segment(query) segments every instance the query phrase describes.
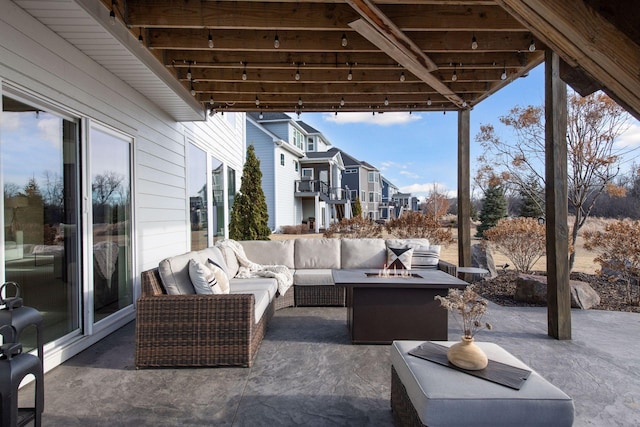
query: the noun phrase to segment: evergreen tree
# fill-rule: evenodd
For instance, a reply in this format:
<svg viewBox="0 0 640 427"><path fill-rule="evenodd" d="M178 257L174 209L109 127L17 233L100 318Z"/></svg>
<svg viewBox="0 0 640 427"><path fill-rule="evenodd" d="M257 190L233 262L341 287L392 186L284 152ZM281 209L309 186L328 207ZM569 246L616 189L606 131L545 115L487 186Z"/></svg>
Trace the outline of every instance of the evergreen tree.
<svg viewBox="0 0 640 427"><path fill-rule="evenodd" d="M352 211L353 217L361 217L362 215L362 208L361 203L359 197L357 197L353 205L353 213Z"/></svg>
<svg viewBox="0 0 640 427"><path fill-rule="evenodd" d="M506 201L503 188L498 185L492 185L486 190L479 218L481 223L477 228L476 237L483 237L483 232L495 226L499 220L507 216L507 212Z"/></svg>
<svg viewBox="0 0 640 427"><path fill-rule="evenodd" d="M520 193L522 200L522 204L520 210L520 216L534 218L539 218L544 216L544 209L543 192L541 186L535 178L531 178L520 191Z"/></svg>
<svg viewBox="0 0 640 427"><path fill-rule="evenodd" d="M256 157L253 145L249 145L243 171L240 190L235 198L231 215L229 227L229 238L236 240L269 240L271 232L268 226L268 211L265 196L261 186L262 174L260 168L260 160Z"/></svg>

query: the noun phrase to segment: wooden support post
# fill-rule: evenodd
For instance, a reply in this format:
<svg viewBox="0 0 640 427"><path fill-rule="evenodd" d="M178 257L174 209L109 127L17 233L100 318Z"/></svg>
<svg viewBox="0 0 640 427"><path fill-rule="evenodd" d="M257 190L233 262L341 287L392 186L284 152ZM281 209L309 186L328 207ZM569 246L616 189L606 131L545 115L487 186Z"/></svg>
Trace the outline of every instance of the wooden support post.
<svg viewBox="0 0 640 427"><path fill-rule="evenodd" d="M568 245L568 228L567 219L568 211L567 144L566 140L567 124L567 100L566 85L560 78L560 58L549 49L545 53L545 169L546 231L548 324L548 335L558 339L571 339L571 308L569 278Z"/></svg>
<svg viewBox="0 0 640 427"><path fill-rule="evenodd" d="M470 219L471 210L470 191L470 110L466 109L458 112L458 199L458 265L467 267L471 266L471 252Z"/></svg>

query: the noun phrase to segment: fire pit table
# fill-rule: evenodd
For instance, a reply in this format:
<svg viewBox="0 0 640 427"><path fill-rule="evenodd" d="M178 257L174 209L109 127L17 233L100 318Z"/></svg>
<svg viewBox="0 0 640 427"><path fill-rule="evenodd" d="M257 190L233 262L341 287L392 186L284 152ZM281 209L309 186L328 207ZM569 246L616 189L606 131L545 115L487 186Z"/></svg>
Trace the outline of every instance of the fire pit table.
<svg viewBox="0 0 640 427"><path fill-rule="evenodd" d="M468 283L439 270L411 270L402 275L400 271L380 275L379 270L361 270L337 269L332 271L335 286L345 288L348 313L348 324L352 344L389 344L395 340L448 340L448 312L440 307L440 303L433 298L437 295L446 295L449 288L465 288Z"/></svg>

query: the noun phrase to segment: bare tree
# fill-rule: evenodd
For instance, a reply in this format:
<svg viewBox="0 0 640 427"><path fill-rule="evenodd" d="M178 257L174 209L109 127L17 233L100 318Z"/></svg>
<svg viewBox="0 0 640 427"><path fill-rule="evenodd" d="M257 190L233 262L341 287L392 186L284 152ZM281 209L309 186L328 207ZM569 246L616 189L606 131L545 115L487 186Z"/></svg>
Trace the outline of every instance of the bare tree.
<svg viewBox="0 0 640 427"><path fill-rule="evenodd" d="M425 201L423 206L423 210L424 214L432 218L437 221L446 214L449 208L450 202L446 195L442 193L438 190L437 184L434 183L432 188L429 192L429 194Z"/></svg>
<svg viewBox="0 0 640 427"><path fill-rule="evenodd" d="M64 203L64 185L62 177L59 174L46 170L43 175L44 182L43 189L43 197L45 204L62 208Z"/></svg>
<svg viewBox="0 0 640 427"><path fill-rule="evenodd" d="M107 204L115 193L116 194L121 191L120 188L124 180L124 176L113 171L106 171L105 173L97 175L93 178L92 186L92 190L94 197L94 203L101 205Z"/></svg>
<svg viewBox="0 0 640 427"><path fill-rule="evenodd" d="M615 138L624 132L628 125L628 114L606 95L599 92L583 98L571 91L568 97L567 110L568 184L569 204L575 215L572 231L571 243L574 248L579 230L584 225L599 195L606 191L613 195L619 194L618 187L612 183L618 173L620 158L624 153L614 147ZM475 140L482 144L485 153L479 158L480 168L484 174L499 178L509 186L525 193L532 187L526 184L534 177L544 188L544 157L545 153L544 108L539 106L528 106L523 108L515 106L507 115L499 118L500 122L515 132L515 142L504 142L496 133L493 125L483 125ZM575 251L570 254L570 268L572 268L575 260Z"/></svg>

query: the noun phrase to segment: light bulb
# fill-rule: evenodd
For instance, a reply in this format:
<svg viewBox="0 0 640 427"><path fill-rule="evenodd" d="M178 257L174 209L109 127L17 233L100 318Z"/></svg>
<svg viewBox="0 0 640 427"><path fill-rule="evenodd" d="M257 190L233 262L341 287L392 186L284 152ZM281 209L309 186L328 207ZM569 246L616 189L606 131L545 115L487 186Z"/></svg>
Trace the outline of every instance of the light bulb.
<svg viewBox="0 0 640 427"><path fill-rule="evenodd" d="M387 97L385 97L384 104L386 106L390 105L389 104L389 101Z"/></svg>
<svg viewBox="0 0 640 427"><path fill-rule="evenodd" d="M432 105L432 102L429 96L427 100L427 105L430 106Z"/></svg>
<svg viewBox="0 0 640 427"><path fill-rule="evenodd" d="M209 104L213 106L214 102L214 100L212 96L211 95L209 102Z"/></svg>
<svg viewBox="0 0 640 427"><path fill-rule="evenodd" d="M255 105L258 106L260 105L260 102L257 96L256 95L255 101Z"/></svg>
<svg viewBox="0 0 640 427"><path fill-rule="evenodd" d="M346 47L348 45L348 41L345 33L343 33L342 36L341 43L342 47Z"/></svg>
<svg viewBox="0 0 640 427"><path fill-rule="evenodd" d="M534 52L536 49L535 41L532 39L528 49L530 52Z"/></svg>
<svg viewBox="0 0 640 427"><path fill-rule="evenodd" d="M189 66L187 73L187 79L190 80L192 79L192 74L191 69Z"/></svg>
<svg viewBox="0 0 640 427"><path fill-rule="evenodd" d="M263 119L264 117L262 110L261 110L259 114L259 119Z"/></svg>
<svg viewBox="0 0 640 427"><path fill-rule="evenodd" d="M300 74L299 69L297 69L295 75L295 80L298 81L300 80Z"/></svg>
<svg viewBox="0 0 640 427"><path fill-rule="evenodd" d="M213 39L211 33L209 33L208 38L208 47L213 49L214 45Z"/></svg>
<svg viewBox="0 0 640 427"><path fill-rule="evenodd" d="M350 81L353 79L352 71L350 68L347 78L347 80Z"/></svg>
<svg viewBox="0 0 640 427"><path fill-rule="evenodd" d="M478 47L477 39L476 39L475 35L472 37L472 41L471 46L472 50L476 50Z"/></svg>
<svg viewBox="0 0 640 427"><path fill-rule="evenodd" d="M341 107L345 105L344 97L342 97L340 101L340 105Z"/></svg>
<svg viewBox="0 0 640 427"><path fill-rule="evenodd" d="M463 100L462 107L467 107L467 103L466 100Z"/></svg>
<svg viewBox="0 0 640 427"><path fill-rule="evenodd" d="M453 74L451 78L452 81L457 81L458 77L457 74L458 73L454 70Z"/></svg>
<svg viewBox="0 0 640 427"><path fill-rule="evenodd" d="M278 48L280 47L280 43L278 35L276 33L274 40L274 48Z"/></svg>
<svg viewBox="0 0 640 427"><path fill-rule="evenodd" d="M302 106L303 102L300 96L298 100L298 105L301 106Z"/></svg>
<svg viewBox="0 0 640 427"><path fill-rule="evenodd" d="M243 70L242 76L242 80L245 81L247 80L247 75L246 70L247 69Z"/></svg>
<svg viewBox="0 0 640 427"><path fill-rule="evenodd" d="M139 43L142 44L143 44L144 40L142 34L142 32L140 32L138 39Z"/></svg>
<svg viewBox="0 0 640 427"><path fill-rule="evenodd" d="M504 69L500 77L502 81L507 79L507 76L506 69Z"/></svg>
<svg viewBox="0 0 640 427"><path fill-rule="evenodd" d="M195 96L196 94L195 87L194 89L193 85L191 85L191 91L190 91L192 96Z"/></svg>
<svg viewBox="0 0 640 427"><path fill-rule="evenodd" d="M401 72L400 79L399 78L400 82L404 82L406 78L404 72Z"/></svg>
<svg viewBox="0 0 640 427"><path fill-rule="evenodd" d="M111 25L115 25L116 19L116 17L114 9L112 8L110 12L110 23Z"/></svg>

